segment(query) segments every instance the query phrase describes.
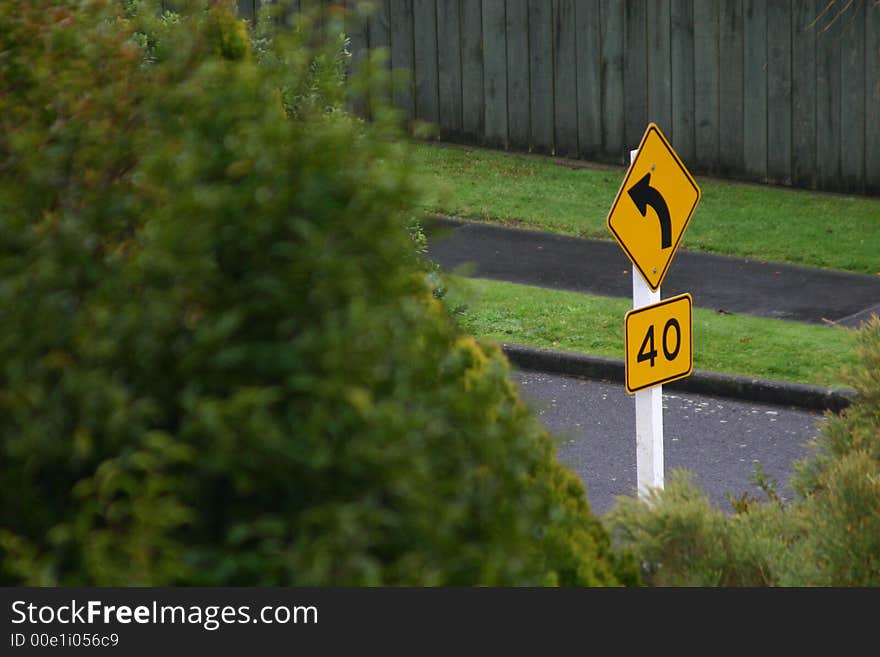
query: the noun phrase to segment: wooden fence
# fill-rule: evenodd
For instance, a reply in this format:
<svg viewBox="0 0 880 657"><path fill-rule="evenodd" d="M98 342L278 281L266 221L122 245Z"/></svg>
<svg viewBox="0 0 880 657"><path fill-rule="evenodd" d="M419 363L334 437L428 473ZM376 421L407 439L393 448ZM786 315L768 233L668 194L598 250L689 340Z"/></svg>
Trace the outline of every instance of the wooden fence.
<svg viewBox="0 0 880 657"><path fill-rule="evenodd" d="M390 66L411 72L394 90L394 101L408 117L438 124L442 139L623 164L650 120L658 124L691 170L733 178L847 192L880 194L880 3L876 0L465 0L383 0L364 26L350 22L351 49L356 64L368 48L388 48ZM243 13L253 15L260 0L238 0ZM346 2L323 2L339 12Z"/></svg>

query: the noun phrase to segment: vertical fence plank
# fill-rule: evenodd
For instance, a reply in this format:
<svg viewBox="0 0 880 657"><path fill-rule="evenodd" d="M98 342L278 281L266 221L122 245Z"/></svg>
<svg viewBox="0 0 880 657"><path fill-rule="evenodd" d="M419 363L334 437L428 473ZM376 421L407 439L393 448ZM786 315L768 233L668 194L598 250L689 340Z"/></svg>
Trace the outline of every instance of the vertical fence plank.
<svg viewBox="0 0 880 657"><path fill-rule="evenodd" d="M554 60L555 150L556 154L567 157L575 157L578 151L577 132L578 128L577 115L576 37L574 0L553 0L554 16L554 27L553 42Z"/></svg>
<svg viewBox="0 0 880 657"><path fill-rule="evenodd" d="M865 23L866 27L866 57L865 70L866 74L865 91L865 122L866 128L865 151L865 170L866 190L872 194L880 194L880 8L873 7L868 10Z"/></svg>
<svg viewBox="0 0 880 657"><path fill-rule="evenodd" d="M356 72L363 64L367 57L369 44L368 41L368 34L366 22L356 9L357 0L347 0L345 7L345 16L344 23L346 35L349 40L349 50L351 54L351 65L352 71Z"/></svg>
<svg viewBox="0 0 880 657"><path fill-rule="evenodd" d="M416 113L418 118L436 125L439 124L438 58L437 45L436 0L414 0L413 10L415 95Z"/></svg>
<svg viewBox="0 0 880 657"><path fill-rule="evenodd" d="M671 9L671 62L672 84L672 144L685 163L695 161L695 57L694 0L672 0ZM717 51L718 37L717 20L712 33L713 49ZM717 164L717 149L713 161L713 169ZM711 3L711 7L717 7L717 0ZM716 122L715 129L716 136L718 127ZM717 92L717 85L712 90Z"/></svg>
<svg viewBox="0 0 880 657"><path fill-rule="evenodd" d="M629 149L624 141L625 121L624 74L624 48L625 42L624 3L619 0L602 0L600 7L601 44L601 111L602 147L606 157L620 163L628 162Z"/></svg>
<svg viewBox="0 0 880 657"><path fill-rule="evenodd" d="M315 0L291 0L290 4L291 14L294 15L299 14L300 19L304 15L315 11Z"/></svg>
<svg viewBox="0 0 880 657"><path fill-rule="evenodd" d="M457 138L462 132L462 55L460 12L459 0L438 0L437 5L438 86L441 135L446 138Z"/></svg>
<svg viewBox="0 0 880 657"><path fill-rule="evenodd" d="M379 0L373 3L373 10L370 14L367 23L368 44L371 51L384 51L386 72L391 70L391 55L390 51L391 43L390 29L389 0ZM372 85L370 101L371 105L370 112L374 112L372 105L378 102L383 104L391 102L391 89L386 76L381 85Z"/></svg>
<svg viewBox="0 0 880 657"><path fill-rule="evenodd" d="M530 77L531 84L530 93L530 144L532 149L541 152L552 152L554 148L554 117L552 29L552 15L550 3L545 0L529 0L528 6Z"/></svg>
<svg viewBox="0 0 880 657"><path fill-rule="evenodd" d="M813 23L820 10L817 5L820 0L795 0L793 4L792 29L792 183L799 186L810 187L815 186L816 154L816 29Z"/></svg>
<svg viewBox="0 0 880 657"><path fill-rule="evenodd" d="M744 85L745 89L744 108L744 166L747 173L754 179L765 182L767 177L767 7L764 0L745 0L744 35Z"/></svg>
<svg viewBox="0 0 880 657"><path fill-rule="evenodd" d="M391 42L390 31L389 0L380 0L373 3L373 10L369 15L367 26L369 45L370 49L390 49ZM389 57L389 67L390 65L390 53L388 53Z"/></svg>
<svg viewBox="0 0 880 657"><path fill-rule="evenodd" d="M281 0L276 6L277 13L275 17L276 24L281 26L290 27L293 22L293 17L300 12L300 5L299 0Z"/></svg>
<svg viewBox="0 0 880 657"><path fill-rule="evenodd" d="M350 69L350 74L357 74L362 68L368 57L368 35L366 22L356 9L357 0L348 0L344 7L344 25L345 33L349 41L349 50L351 54ZM366 96L360 94L353 98L351 108L354 113L361 116L368 116L368 105Z"/></svg>
<svg viewBox="0 0 880 657"><path fill-rule="evenodd" d="M482 7L479 0L462 0L461 7L462 74L462 124L463 136L474 141L481 141L484 130L484 78L482 44Z"/></svg>
<svg viewBox="0 0 880 657"><path fill-rule="evenodd" d="M319 11L321 30L326 33L327 28L329 20L329 8L331 0L316 0L319 7L318 11Z"/></svg>
<svg viewBox="0 0 880 657"><path fill-rule="evenodd" d="M588 159L597 159L602 151L602 136L603 96L601 91L602 83L601 68L603 64L601 52L600 0L581 0L575 7L576 36L578 131L579 156Z"/></svg>
<svg viewBox="0 0 880 657"><path fill-rule="evenodd" d="M391 41L391 63L394 70L393 96L395 105L401 110L406 120L412 120L416 115L414 87L413 13L413 0L389 0L389 10Z"/></svg>
<svg viewBox="0 0 880 657"><path fill-rule="evenodd" d="M718 0L701 0L694 3L694 113L695 133L694 156L695 167L703 171L716 171L720 157L720 83L721 79L720 62L720 6Z"/></svg>
<svg viewBox="0 0 880 657"><path fill-rule="evenodd" d="M648 44L648 98L649 120L657 124L665 135L671 135L672 131L671 45L670 40L671 31L670 20L670 0L653 0L648 3L647 22Z"/></svg>
<svg viewBox="0 0 880 657"><path fill-rule="evenodd" d="M768 110L767 123L767 166L768 178L773 182L787 184L791 183L792 123L792 83L791 58L792 54L791 31L791 0L773 0L767 4L767 106Z"/></svg>
<svg viewBox="0 0 880 657"><path fill-rule="evenodd" d="M508 137L510 145L520 148L527 148L529 140L529 62L528 39L528 9L527 0L506 0L507 68Z"/></svg>
<svg viewBox="0 0 880 657"><path fill-rule="evenodd" d="M841 109L840 90L841 86L840 47L841 32L840 28L842 24L839 20L831 22L828 14L816 23L817 32L816 45L816 92L817 96L816 119L817 187L825 189L833 189L840 178L840 127Z"/></svg>
<svg viewBox="0 0 880 657"><path fill-rule="evenodd" d="M849 6L837 20L842 21L841 32L841 64L842 68L841 83L840 149L841 167L839 189L846 191L862 191L864 179L865 145L865 51L866 9L868 3L858 3ZM872 7L870 11L880 11L880 7Z"/></svg>
<svg viewBox="0 0 880 657"><path fill-rule="evenodd" d="M334 3L333 0L318 0L320 21L320 28L325 37L329 34L332 19L331 14L332 7Z"/></svg>
<svg viewBox="0 0 880 657"><path fill-rule="evenodd" d="M635 148L639 143L648 122L648 91L647 78L648 72L647 53L647 1L631 1L624 4L624 104L625 111L624 128L625 151ZM628 163L628 153L626 153L623 163Z"/></svg>
<svg viewBox="0 0 880 657"><path fill-rule="evenodd" d="M237 13L239 18L246 19L253 24L256 14L254 0L236 0Z"/></svg>
<svg viewBox="0 0 880 657"><path fill-rule="evenodd" d="M506 148L508 144L507 99L507 73L505 0L483 0L482 6L484 81L485 138L487 144Z"/></svg>
<svg viewBox="0 0 880 657"><path fill-rule="evenodd" d="M722 0L719 9L719 36L720 40L719 57L719 144L718 171L727 175L741 175L743 164L743 136L744 132L743 117L744 90L743 81L743 19L742 0Z"/></svg>
<svg viewBox="0 0 880 657"><path fill-rule="evenodd" d="M311 18L311 26L316 30L323 30L323 25L321 15L322 9L321 0L298 0L298 9L300 13Z"/></svg>

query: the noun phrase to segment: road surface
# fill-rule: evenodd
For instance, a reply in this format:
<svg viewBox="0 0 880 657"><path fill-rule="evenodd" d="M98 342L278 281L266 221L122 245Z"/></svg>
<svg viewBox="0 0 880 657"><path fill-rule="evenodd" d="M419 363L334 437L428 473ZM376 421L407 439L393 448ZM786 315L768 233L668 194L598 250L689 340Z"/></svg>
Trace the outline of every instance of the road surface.
<svg viewBox="0 0 880 657"><path fill-rule="evenodd" d="M685 468L696 474L698 483L716 507L730 512L731 508L725 492L738 497L744 492L763 499L764 495L751 479L758 463L769 477L778 483L778 490L785 499L793 496L788 484L793 462L810 454L806 443L818 436L818 425L825 420L821 414L797 409L682 393L664 393L664 443L666 478L672 468ZM634 398L626 394L622 384L578 379L527 371L515 371L513 375L524 398L557 441L559 459L574 470L586 484L589 501L595 513L604 514L612 507L617 496L634 494L636 483Z"/></svg>
<svg viewBox="0 0 880 657"><path fill-rule="evenodd" d="M874 313L880 313L880 277L721 256L680 250L663 285L664 298L684 292L692 293L695 306L727 313L743 314L819 324L835 324L856 328ZM621 248L611 240L590 240L490 224L435 218L427 227L430 258L447 271L470 265L469 275L524 284L607 296L632 297L632 278L629 261Z"/></svg>

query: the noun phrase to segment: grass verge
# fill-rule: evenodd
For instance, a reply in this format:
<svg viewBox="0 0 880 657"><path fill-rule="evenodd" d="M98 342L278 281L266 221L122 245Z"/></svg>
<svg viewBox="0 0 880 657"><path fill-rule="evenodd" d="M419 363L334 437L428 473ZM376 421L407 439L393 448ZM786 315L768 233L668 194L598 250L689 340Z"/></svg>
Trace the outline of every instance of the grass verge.
<svg viewBox="0 0 880 657"><path fill-rule="evenodd" d="M577 352L623 359L623 319L632 304L626 299L601 297L488 280L450 276L446 278L449 286L446 301L463 330L481 339ZM840 375L844 368L856 364L854 332L849 329L737 315L722 315L710 310L694 308L694 369L834 387L844 387Z"/></svg>
<svg viewBox="0 0 880 657"><path fill-rule="evenodd" d="M880 199L831 194L697 178L703 197L684 235L682 249L880 275ZM417 170L426 171L432 192L422 205L426 212L491 221L589 238L612 239L604 222L626 171L623 167L592 167L576 161L565 161L547 157L417 143L412 156Z"/></svg>

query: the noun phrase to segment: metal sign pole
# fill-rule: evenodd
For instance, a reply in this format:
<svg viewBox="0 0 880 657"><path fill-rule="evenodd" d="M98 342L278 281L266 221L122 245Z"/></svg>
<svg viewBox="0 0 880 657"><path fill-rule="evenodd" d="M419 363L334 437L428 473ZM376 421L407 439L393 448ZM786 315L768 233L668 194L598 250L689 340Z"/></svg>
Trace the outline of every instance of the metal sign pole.
<svg viewBox="0 0 880 657"><path fill-rule="evenodd" d="M639 497L645 499L650 488L662 488L664 483L663 420L662 395L662 386L658 385L651 389L635 392L637 489ZM632 270L633 290L633 309L656 303L661 300L660 287L654 293L634 266ZM630 155L631 163L635 158L639 150L631 150Z"/></svg>

